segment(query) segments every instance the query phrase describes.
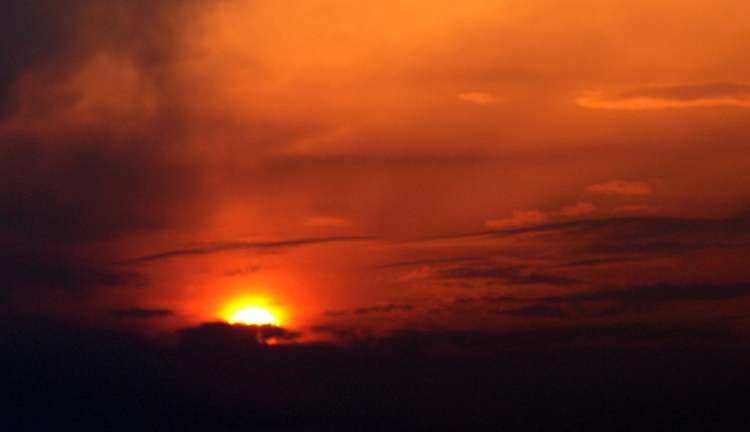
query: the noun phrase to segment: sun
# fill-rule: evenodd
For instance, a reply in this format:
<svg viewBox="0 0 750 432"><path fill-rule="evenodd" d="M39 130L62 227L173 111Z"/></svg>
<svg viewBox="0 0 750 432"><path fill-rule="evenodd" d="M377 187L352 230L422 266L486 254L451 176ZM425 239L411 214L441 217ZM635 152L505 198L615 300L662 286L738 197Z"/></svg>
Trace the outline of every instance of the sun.
<svg viewBox="0 0 750 432"><path fill-rule="evenodd" d="M278 319L273 313L266 309L259 307L245 307L234 312L228 320L230 324L259 325L278 325Z"/></svg>
<svg viewBox="0 0 750 432"><path fill-rule="evenodd" d="M237 296L226 302L218 314L219 319L230 324L251 325L261 326L266 325L270 325L278 327L288 324L288 311L280 306L276 301L264 296Z"/></svg>

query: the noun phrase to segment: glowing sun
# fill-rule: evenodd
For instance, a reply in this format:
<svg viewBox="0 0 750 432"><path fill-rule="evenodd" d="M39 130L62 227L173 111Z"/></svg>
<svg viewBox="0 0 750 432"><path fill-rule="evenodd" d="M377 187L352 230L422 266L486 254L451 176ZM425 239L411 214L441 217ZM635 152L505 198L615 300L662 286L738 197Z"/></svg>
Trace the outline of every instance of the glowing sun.
<svg viewBox="0 0 750 432"><path fill-rule="evenodd" d="M268 310L258 307L246 307L234 312L228 320L230 324L259 325L278 325L278 320L274 314Z"/></svg>

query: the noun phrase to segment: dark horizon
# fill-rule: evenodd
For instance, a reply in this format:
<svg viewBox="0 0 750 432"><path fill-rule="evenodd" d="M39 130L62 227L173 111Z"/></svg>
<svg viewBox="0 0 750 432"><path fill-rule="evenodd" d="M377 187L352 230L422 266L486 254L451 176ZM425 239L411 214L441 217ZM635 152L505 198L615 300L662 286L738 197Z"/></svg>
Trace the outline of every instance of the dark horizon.
<svg viewBox="0 0 750 432"><path fill-rule="evenodd" d="M296 336L278 328L212 323L182 330L176 334L147 337L139 334L61 326L57 324L29 326L11 336L6 330L2 337L3 369L7 374L4 424L11 430L39 430L64 424L108 429L181 428L192 430L324 430L337 429L378 430L441 430L471 427L510 430L615 430L688 428L722 430L741 428L748 419L742 396L750 387L745 373L749 351L707 341L722 335L721 329L685 339L686 329L648 329L641 326L521 332L425 332L404 330L388 336L349 340L345 343L290 343L269 345L263 342L268 336L291 340ZM601 339L631 339L631 345L602 348Z"/></svg>

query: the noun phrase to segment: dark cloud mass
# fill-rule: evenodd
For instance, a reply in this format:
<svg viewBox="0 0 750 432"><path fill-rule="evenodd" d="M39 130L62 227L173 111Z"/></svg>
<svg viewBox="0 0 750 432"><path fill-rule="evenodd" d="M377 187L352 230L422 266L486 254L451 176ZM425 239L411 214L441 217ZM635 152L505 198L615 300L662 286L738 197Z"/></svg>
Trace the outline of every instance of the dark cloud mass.
<svg viewBox="0 0 750 432"><path fill-rule="evenodd" d="M18 390L3 402L9 413L2 421L9 427L46 427L75 421L98 427L130 428L177 425L192 428L230 429L252 425L271 430L336 427L381 430L385 428L502 427L516 431L567 425L584 429L603 427L615 421L623 427L690 425L728 427L743 419L739 396L748 386L736 353L719 349L725 335L720 325L702 326L700 337L710 350L683 350L687 335L698 336L693 328L661 326L592 326L550 330L486 331L426 331L405 329L388 336L366 339L346 345L317 344L269 346L257 337L261 329L212 324L182 330L173 344L123 334L38 324L16 333L4 327L0 347L6 355L1 358L5 385ZM625 340L632 348L603 351L589 349L591 342ZM637 418L628 414L638 408Z"/></svg>
<svg viewBox="0 0 750 432"><path fill-rule="evenodd" d="M350 310L346 310L326 311L326 316L335 317L345 316L351 314L358 315L381 314L386 314L396 312L409 312L413 310L414 306L407 304L387 304L383 305L379 305L355 308Z"/></svg>
<svg viewBox="0 0 750 432"><path fill-rule="evenodd" d="M103 50L113 49L126 54L144 65L164 64L171 52L170 45L174 43L177 20L181 17L174 7L178 2L170 0L142 1L113 0L105 4L92 0L40 0L32 2L17 0L10 0L4 3L4 11L0 24L0 99L7 115L13 85L25 71L35 67L57 68L56 74L65 74L69 66ZM98 38L91 38L90 34L96 34ZM140 29L133 32L135 26Z"/></svg>
<svg viewBox="0 0 750 432"><path fill-rule="evenodd" d="M455 301L456 306L476 304L485 305L489 309L501 314L516 316L570 318L580 315L617 315L625 313L652 312L656 309L682 302L709 302L718 303L724 301L744 298L750 296L750 284L743 282L727 284L668 284L638 285L622 287L603 286L591 291L576 291L560 295L538 296L516 296L502 295L475 297L460 297Z"/></svg>
<svg viewBox="0 0 750 432"><path fill-rule="evenodd" d="M531 285L536 284L565 285L576 284L576 280L562 276L530 272L521 268L509 266L495 266L489 267L474 266L470 267L465 267L449 268L440 272L440 277L452 279L485 279L514 284L527 284Z"/></svg>
<svg viewBox="0 0 750 432"><path fill-rule="evenodd" d="M152 309L137 307L130 307L128 308L117 308L110 311L112 315L118 318L129 319L129 318L144 319L159 318L168 317L174 315L174 311L167 309Z"/></svg>
<svg viewBox="0 0 750 432"><path fill-rule="evenodd" d="M538 317L561 318L567 317L568 315L565 311L559 308L555 307L540 305L530 306L505 310L500 313L518 317Z"/></svg>
<svg viewBox="0 0 750 432"><path fill-rule="evenodd" d="M49 256L30 254L26 255L18 255L0 256L0 272L5 288L5 292L27 290L60 290L75 294L83 295L86 290L105 287L142 286L146 283L139 274L106 267L100 264L94 263L87 265L77 260L61 256Z"/></svg>
<svg viewBox="0 0 750 432"><path fill-rule="evenodd" d="M715 302L743 298L750 295L750 283L736 283L723 285L707 284L685 285L675 285L663 284L628 287L624 289L611 289L594 292L588 292L573 294L568 296L550 297L538 300L539 303L552 303L572 305L587 303L610 302L611 306L603 311L607 314L616 314L628 312L640 312L678 302L696 301Z"/></svg>

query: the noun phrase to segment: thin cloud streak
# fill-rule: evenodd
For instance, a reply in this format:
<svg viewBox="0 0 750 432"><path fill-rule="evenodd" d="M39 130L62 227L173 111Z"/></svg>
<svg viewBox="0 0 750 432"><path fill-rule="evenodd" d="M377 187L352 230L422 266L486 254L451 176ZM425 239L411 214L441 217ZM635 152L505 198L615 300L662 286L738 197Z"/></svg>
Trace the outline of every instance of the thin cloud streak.
<svg viewBox="0 0 750 432"><path fill-rule="evenodd" d="M750 85L742 83L724 83L717 83L643 87L627 91L617 95L607 95L601 92L594 92L576 99L576 104L582 107L590 109L617 110L644 110L677 109L730 106L745 108L750 108Z"/></svg>
<svg viewBox="0 0 750 432"><path fill-rule="evenodd" d="M142 256L131 259L123 262L123 264L139 264L163 260L180 257L199 256L230 251L247 250L280 249L308 246L330 243L343 242L370 241L377 240L373 237L359 236L342 236L338 237L329 237L298 239L264 242L238 242L220 243L199 247L170 250Z"/></svg>
<svg viewBox="0 0 750 432"><path fill-rule="evenodd" d="M487 237L507 237L538 233L575 230L591 230L612 227L633 226L640 227L646 230L654 230L660 227L673 231L714 228L723 229L736 225L746 225L750 231L750 222L744 217L733 217L721 219L671 217L667 216L627 216L620 217L583 219L545 224L540 224L514 228L469 232L429 237L412 240L417 243L424 243L440 241Z"/></svg>
<svg viewBox="0 0 750 432"><path fill-rule="evenodd" d="M115 308L110 311L114 317L122 319L143 319L164 318L174 316L174 310L163 308L157 308L153 309L149 308L133 307L128 308Z"/></svg>

